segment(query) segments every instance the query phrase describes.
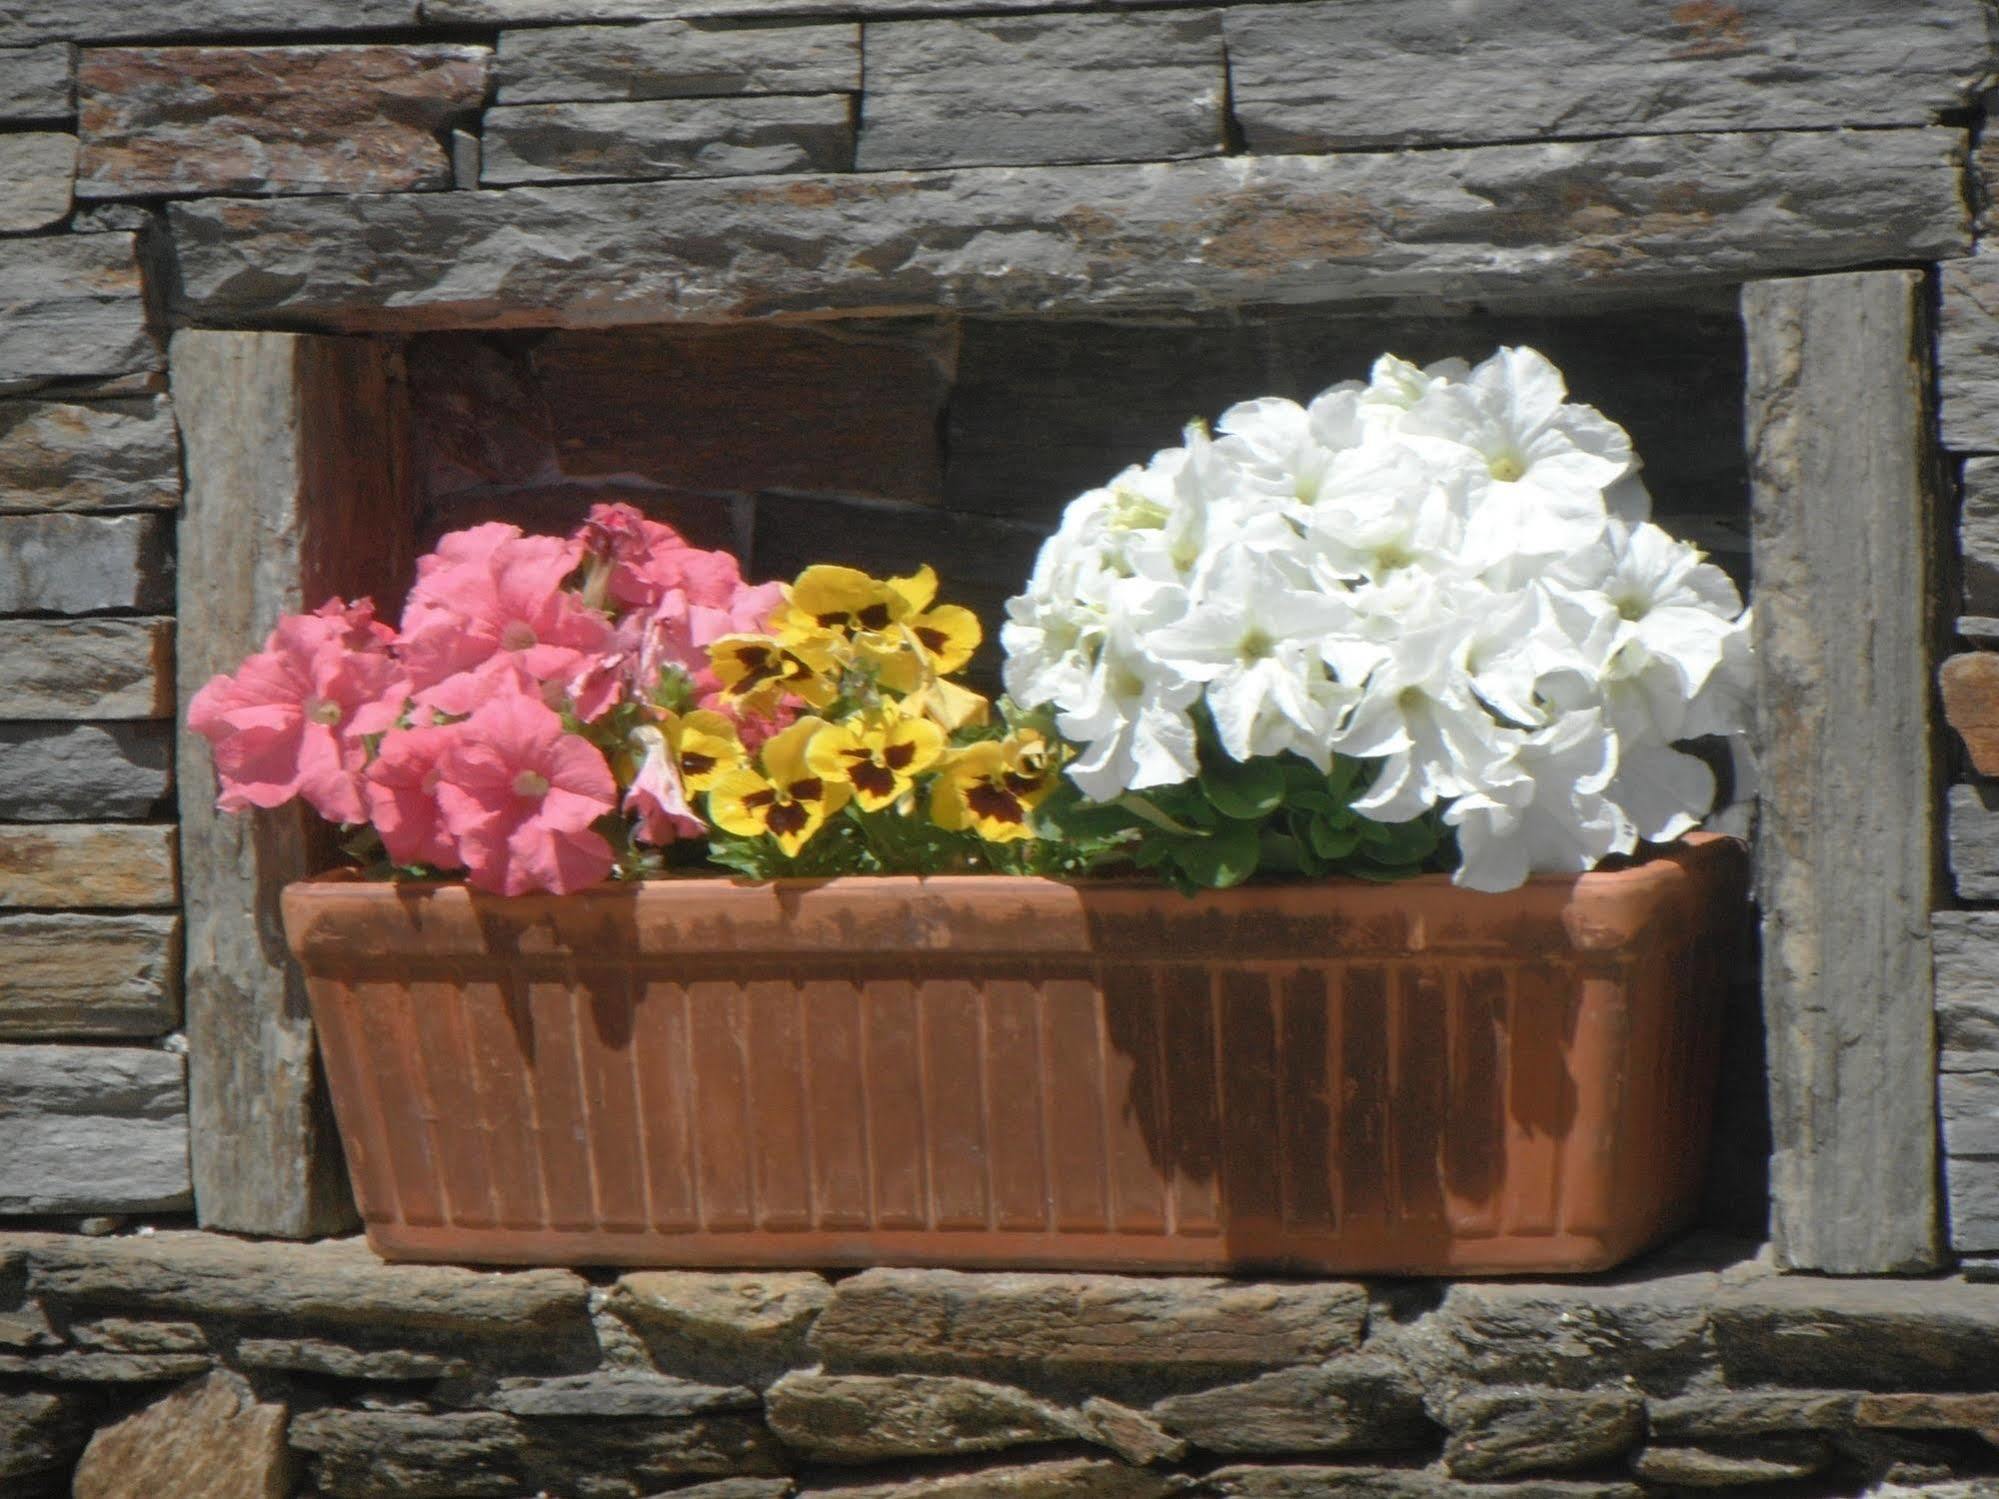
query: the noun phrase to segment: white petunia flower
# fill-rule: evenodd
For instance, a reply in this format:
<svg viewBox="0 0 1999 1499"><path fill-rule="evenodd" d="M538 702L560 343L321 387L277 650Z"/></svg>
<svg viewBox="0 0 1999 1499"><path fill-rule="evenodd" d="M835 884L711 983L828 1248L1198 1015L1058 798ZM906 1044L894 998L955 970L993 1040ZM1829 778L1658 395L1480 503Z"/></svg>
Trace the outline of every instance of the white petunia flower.
<svg viewBox="0 0 1999 1499"><path fill-rule="evenodd" d="M1675 746L1709 734L1741 739L1753 714L1749 618L1726 575L1648 520L1650 501L1625 432L1591 408L1568 401L1560 372L1533 349L1503 349L1476 367L1452 360L1421 368L1385 354L1366 383L1344 382L1305 404L1273 397L1240 403L1222 414L1214 441L1195 423L1182 442L1073 501L1001 629L1007 689L1023 706L1047 708L1079 752L1067 772L1089 798L1182 782L1199 773L1201 753L1247 759L1292 752L1323 768L1335 752L1379 763L1358 812L1388 823L1442 808L1463 853L1459 884L1505 889L1536 872L1587 868L1609 853L1680 835L1710 810L1715 782L1706 765Z"/></svg>

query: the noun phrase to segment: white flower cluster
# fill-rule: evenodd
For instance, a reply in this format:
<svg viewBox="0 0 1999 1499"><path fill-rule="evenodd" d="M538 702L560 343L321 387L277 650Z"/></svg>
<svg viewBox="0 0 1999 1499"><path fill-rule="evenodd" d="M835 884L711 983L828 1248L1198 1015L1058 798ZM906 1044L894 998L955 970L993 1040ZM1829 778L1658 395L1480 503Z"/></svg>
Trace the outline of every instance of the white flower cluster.
<svg viewBox="0 0 1999 1499"><path fill-rule="evenodd" d="M1587 870L1609 854L1682 835L1712 808L1713 774L1675 741L1746 730L1749 713L1748 617L1728 576L1646 519L1650 506L1626 432L1590 407L1568 403L1562 374L1536 350L1505 347L1475 368L1453 359L1423 369L1385 355L1367 383L1344 382L1305 405L1270 397L1232 406L1212 438L1196 424L1185 441L1072 501L1003 628L1006 689L1021 705L1053 707L1059 729L1082 748L1068 773L1092 800L1184 781L1198 773L1193 708L1205 702L1223 750L1237 760L1291 751L1324 768L1334 751L1382 763L1356 810L1380 822L1405 821L1441 804L1461 846L1460 885L1510 890L1534 872Z"/></svg>

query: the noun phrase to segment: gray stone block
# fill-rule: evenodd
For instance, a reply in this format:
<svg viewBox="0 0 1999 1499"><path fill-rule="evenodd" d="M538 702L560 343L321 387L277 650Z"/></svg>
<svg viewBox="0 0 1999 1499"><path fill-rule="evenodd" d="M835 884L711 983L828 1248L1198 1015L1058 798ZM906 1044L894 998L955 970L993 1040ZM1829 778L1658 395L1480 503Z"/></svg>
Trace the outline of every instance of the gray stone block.
<svg viewBox="0 0 1999 1499"><path fill-rule="evenodd" d="M1960 555L1962 560L1963 608L1975 614L1999 613L1999 457L1971 457L1964 463L1959 528Z"/></svg>
<svg viewBox="0 0 1999 1499"><path fill-rule="evenodd" d="M418 0L289 0L276 23L268 0L176 0L168 7L151 0L93 0L81 5L75 0L5 0L0 5L0 46L23 46L54 40L89 41L237 36L270 30L275 24L299 33L367 30L412 26L418 21Z"/></svg>
<svg viewBox="0 0 1999 1499"><path fill-rule="evenodd" d="M158 611L172 608L174 599L170 528L152 515L93 516L56 513L0 516L0 613L38 613L81 614L126 610Z"/></svg>
<svg viewBox="0 0 1999 1499"><path fill-rule="evenodd" d="M45 824L0 824L0 911L10 907L54 909L125 909L172 906L177 902L177 830L174 824L109 824L49 823Z"/></svg>
<svg viewBox="0 0 1999 1499"><path fill-rule="evenodd" d="M174 714L172 618L120 620L0 620L0 720L126 720L168 718Z"/></svg>
<svg viewBox="0 0 1999 1499"><path fill-rule="evenodd" d="M1943 911L1932 916L1932 941L1935 972L1938 1066L1945 1072L1999 1071L1999 912Z"/></svg>
<svg viewBox="0 0 1999 1499"><path fill-rule="evenodd" d="M1969 900L1999 899L1999 787L1984 784L1951 786L1948 795L1948 856L1955 890L1961 898Z"/></svg>
<svg viewBox="0 0 1999 1499"><path fill-rule="evenodd" d="M849 95L829 95L602 103L549 103L496 108L485 114L480 181L487 185L559 181L629 181L846 170L853 156L853 130Z"/></svg>
<svg viewBox="0 0 1999 1499"><path fill-rule="evenodd" d="M576 100L641 100L725 95L810 94L859 91L861 84L860 30L856 24L716 29L678 20L631 26L581 26L503 32L496 56L499 105Z"/></svg>
<svg viewBox="0 0 1999 1499"><path fill-rule="evenodd" d="M1945 1164L1950 1240L1954 1250L1966 1253L1999 1251L1999 1159L1952 1156ZM1993 1131L1993 1121L1988 1119L1986 1133L1989 1140Z"/></svg>
<svg viewBox="0 0 1999 1499"><path fill-rule="evenodd" d="M95 915L63 912L0 915L0 951L7 955L0 973L0 1040L161 1035L177 1026L180 1014L180 917L162 914Z"/></svg>
<svg viewBox="0 0 1999 1499"><path fill-rule="evenodd" d="M1587 4L1549 4L1544 0L1489 0L1474 7L1410 5L1403 0L1315 0L1311 3L1245 5L1224 10L1233 108L1253 152L1314 151L1683 131L1821 128L1929 123L1968 102L1984 57L1984 16L1975 0L1883 11L1877 0L1768 0L1750 12L1727 6L1661 5L1649 0L1594 0Z"/></svg>
<svg viewBox="0 0 1999 1499"><path fill-rule="evenodd" d="M954 1376L821 1374L795 1371L776 1382L765 1396L768 1423L785 1445L810 1460L845 1465L927 1456L959 1455L1063 1440L1075 1436L1078 1423L1069 1412L1010 1386Z"/></svg>
<svg viewBox="0 0 1999 1499"><path fill-rule="evenodd" d="M95 401L47 400L0 401L0 511L169 509L178 504L180 493L179 448L170 403L162 396Z"/></svg>
<svg viewBox="0 0 1999 1499"><path fill-rule="evenodd" d="M1219 154L1225 144L1223 105L1227 84L1219 20L1213 11L870 23L865 29L866 97L856 165L863 171L964 165L1158 160Z"/></svg>
<svg viewBox="0 0 1999 1499"><path fill-rule="evenodd" d="M1853 1390L1990 1390L1994 1341L1999 1338L1999 1296L1958 1279L1909 1280L1769 1276L1724 1288L1714 1306L1714 1333L1723 1369L1730 1385L1819 1385L1836 1371L1840 1385Z"/></svg>
<svg viewBox="0 0 1999 1499"><path fill-rule="evenodd" d="M1358 1353L1321 1364L1277 1371L1250 1380L1167 1397L1150 1410L1164 1429L1207 1451L1223 1453L1293 1453L1389 1449L1427 1445L1436 1432L1425 1413L1419 1388L1409 1371L1396 1360Z"/></svg>
<svg viewBox="0 0 1999 1499"><path fill-rule="evenodd" d="M1324 301L1344 296L1450 298L1558 287L1568 299L1621 288L1723 285L1773 273L1961 255L1969 242L1956 131L1937 129L1656 137L1470 150L916 173L884 173L447 193L185 202L170 209L182 276L179 315L200 324L311 320L346 328L676 321L926 306L1037 315ZM1746 184L1784 182L1783 212ZM1589 200L1556 215L1547 206L1581 194Z"/></svg>
<svg viewBox="0 0 1999 1499"><path fill-rule="evenodd" d="M9 313L0 323L0 381L112 375L163 367L162 351L148 331L135 236L124 232L0 240L0 303ZM65 10L70 0L55 0Z"/></svg>
<svg viewBox="0 0 1999 1499"><path fill-rule="evenodd" d="M1443 1460L1452 1477L1467 1479L1511 1478L1525 1473L1574 1471L1604 1463L1637 1446L1644 1436L1644 1402L1629 1390L1577 1391L1523 1387L1462 1391L1440 1401L1449 1433Z"/></svg>
<svg viewBox="0 0 1999 1499"><path fill-rule="evenodd" d="M81 821L148 817L171 786L171 728L160 724L0 724L0 821Z"/></svg>
<svg viewBox="0 0 1999 1499"><path fill-rule="evenodd" d="M184 1058L167 1052L80 1046L0 1046L0 1127L8 1146L0 1155L0 1214L41 1214L98 1211L167 1211L187 1207L191 1199L187 1154L187 1108Z"/></svg>
<svg viewBox="0 0 1999 1499"><path fill-rule="evenodd" d="M1999 1072L1947 1072L1938 1078L1938 1104L1945 1151L1952 1157L1999 1157ZM1994 1244L1967 1247L1999 1249L1999 1243Z"/></svg>
<svg viewBox="0 0 1999 1499"><path fill-rule="evenodd" d="M434 24L502 25L559 22L655 21L660 19L753 21L781 18L809 20L854 17L1046 11L1051 0L424 0L424 19ZM1104 0L1085 0L1100 6Z"/></svg>
<svg viewBox="0 0 1999 1499"><path fill-rule="evenodd" d="M10 47L0 51L0 118L12 122L64 121L74 114L74 90L73 83L75 48L67 40L26 47Z"/></svg>
<svg viewBox="0 0 1999 1499"><path fill-rule="evenodd" d="M76 136L62 133L25 132L0 134L0 234L24 234L59 224L72 208L78 145Z"/></svg>

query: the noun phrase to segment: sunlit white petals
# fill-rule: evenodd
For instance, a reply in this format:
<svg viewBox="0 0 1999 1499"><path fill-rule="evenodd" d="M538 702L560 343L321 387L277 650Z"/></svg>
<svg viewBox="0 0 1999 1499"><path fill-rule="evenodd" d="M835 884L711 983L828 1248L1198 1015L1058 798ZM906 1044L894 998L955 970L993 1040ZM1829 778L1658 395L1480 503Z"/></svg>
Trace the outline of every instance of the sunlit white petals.
<svg viewBox="0 0 1999 1499"><path fill-rule="evenodd" d="M1624 429L1569 397L1559 370L1533 349L1507 348L1474 367L1456 359L1421 368L1392 356L1305 404L1273 397L1239 403L1206 428L1072 502L1002 630L1007 688L1022 705L1048 708L1079 750L1068 774L1094 800L1195 777L1202 753L1240 760L1291 752L1323 767L1335 751L1374 766L1356 810L1387 823L1441 810L1459 837L1461 884L1504 889L1535 872L1580 869L1648 840L1676 837L1708 813L1715 783L1705 764L1673 747L1692 737L1742 734L1752 713L1748 615L1727 575L1647 519L1652 506Z"/></svg>

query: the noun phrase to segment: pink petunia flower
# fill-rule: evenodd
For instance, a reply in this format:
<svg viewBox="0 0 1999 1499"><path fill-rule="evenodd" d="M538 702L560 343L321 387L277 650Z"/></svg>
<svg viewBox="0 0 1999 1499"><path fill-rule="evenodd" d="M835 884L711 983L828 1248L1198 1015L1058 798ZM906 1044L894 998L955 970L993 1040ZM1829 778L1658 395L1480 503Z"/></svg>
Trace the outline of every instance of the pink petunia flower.
<svg viewBox="0 0 1999 1499"><path fill-rule="evenodd" d="M684 838L704 836L708 827L689 807L680 773L661 730L648 726L633 730L632 739L642 756L622 804L625 811L639 816L637 835L644 842L662 846Z"/></svg>
<svg viewBox="0 0 1999 1499"><path fill-rule="evenodd" d="M362 783L369 817L394 862L401 865L426 864L439 869L463 868L456 840L443 825L437 799L441 759L457 736L459 726L425 726L390 731L381 741L376 759L369 764Z"/></svg>
<svg viewBox="0 0 1999 1499"><path fill-rule="evenodd" d="M493 523L442 538L436 565L421 568L404 614L398 649L412 676L418 703L452 714L467 713L505 684L517 683L538 695L560 696L604 651L612 636L611 622L562 585L583 556L580 542L551 537L523 536L510 526Z"/></svg>
<svg viewBox="0 0 1999 1499"><path fill-rule="evenodd" d="M248 658L235 675L218 674L196 693L187 710L190 726L210 741L221 787L218 806L227 811L280 806L300 796L328 821L357 824L367 817L360 781L367 754L364 738L392 727L408 693L408 683L385 647L389 634L374 622L369 604L347 605L336 598L312 614L284 616L266 640L264 649Z"/></svg>
<svg viewBox="0 0 1999 1499"><path fill-rule="evenodd" d="M595 506L578 534L579 541L609 569L604 584L609 598L620 608L654 609L668 592L679 591L695 603L710 607L726 607L743 584L738 563L730 553L693 548L673 527L649 520L629 504L602 504Z"/></svg>
<svg viewBox="0 0 1999 1499"><path fill-rule="evenodd" d="M588 740L565 731L559 715L523 691L502 691L454 729L454 738L439 761L436 795L443 828L454 838L473 886L511 896L539 889L561 894L598 882L611 872L614 861L610 845L589 826L599 817L616 810L617 787L603 756Z"/></svg>

